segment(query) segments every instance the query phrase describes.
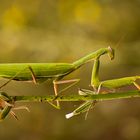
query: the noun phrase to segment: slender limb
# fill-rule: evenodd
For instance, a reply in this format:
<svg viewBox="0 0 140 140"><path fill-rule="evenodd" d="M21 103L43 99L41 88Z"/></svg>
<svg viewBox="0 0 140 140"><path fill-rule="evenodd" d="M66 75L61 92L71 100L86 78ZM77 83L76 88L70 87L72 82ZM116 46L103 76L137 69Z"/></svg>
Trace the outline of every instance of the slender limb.
<svg viewBox="0 0 140 140"><path fill-rule="evenodd" d="M58 91L57 93L58 85L57 86L56 81L53 81L54 88L54 92L56 97L58 96ZM56 107L60 108L60 104L58 100L56 100Z"/></svg>
<svg viewBox="0 0 140 140"><path fill-rule="evenodd" d="M14 107L13 110L25 110L29 112L30 112L29 108L25 106L21 106L17 107Z"/></svg>
<svg viewBox="0 0 140 140"><path fill-rule="evenodd" d="M15 113L12 111L9 113L17 120L19 120Z"/></svg>
<svg viewBox="0 0 140 140"><path fill-rule="evenodd" d="M28 66L29 69L31 73L32 79L34 84L37 84L37 82L35 74L31 66Z"/></svg>
<svg viewBox="0 0 140 140"><path fill-rule="evenodd" d="M29 112L30 112L29 108L25 106L18 106L20 107L15 107L11 110L25 110ZM10 111L10 114L17 120L19 120L17 116L14 112L15 111Z"/></svg>
<svg viewBox="0 0 140 140"><path fill-rule="evenodd" d="M97 94L99 94L102 86L102 82L101 82L98 87L97 92Z"/></svg>
<svg viewBox="0 0 140 140"><path fill-rule="evenodd" d="M89 106L86 112L85 116L85 120L86 120L90 109L96 105L97 101L95 100L96 101L92 101L91 105Z"/></svg>
<svg viewBox="0 0 140 140"><path fill-rule="evenodd" d="M139 91L140 90L140 86L135 82L132 83L136 86L136 87Z"/></svg>
<svg viewBox="0 0 140 140"><path fill-rule="evenodd" d="M80 88L79 93L81 95L86 95L84 96L91 94L89 95L97 94L97 88L100 82L99 81L99 75L98 77L99 73L99 68L100 62L98 57L94 62L92 73L91 80L91 86L95 89L94 92L87 90L83 89L81 90ZM96 106L95 105L97 102L97 100L93 101L89 100L90 101L86 101L83 103L71 113L67 114L66 117L68 119L76 115L78 115L82 113L86 112L85 117L86 120L88 113L92 106Z"/></svg>
<svg viewBox="0 0 140 140"><path fill-rule="evenodd" d="M57 85L60 84L73 83L71 84L65 88L59 91L58 93L61 93L67 90L78 83L80 80L81 79L73 79L69 80L65 80L57 81L56 83Z"/></svg>
<svg viewBox="0 0 140 140"><path fill-rule="evenodd" d="M98 87L100 83L99 78L99 73L100 61L98 57L94 62L93 69L92 68L91 82L91 86L93 87L94 91L98 92L97 91Z"/></svg>
<svg viewBox="0 0 140 140"><path fill-rule="evenodd" d="M56 98L57 98L58 94L59 93L61 93L73 86L81 80L79 79L72 79L70 80L63 80L59 81L55 80L53 82L54 86L54 90ZM62 84L66 84L67 83L73 83L71 84L65 88L63 89L59 92L58 93L58 85ZM57 107L61 108L60 107L59 101L55 101L57 102Z"/></svg>

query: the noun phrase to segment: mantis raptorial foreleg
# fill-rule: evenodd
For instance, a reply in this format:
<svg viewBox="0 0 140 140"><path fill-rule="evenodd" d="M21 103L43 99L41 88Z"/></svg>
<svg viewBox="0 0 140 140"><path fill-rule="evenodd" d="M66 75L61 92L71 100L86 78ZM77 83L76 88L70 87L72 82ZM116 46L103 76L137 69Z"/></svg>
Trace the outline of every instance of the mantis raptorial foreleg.
<svg viewBox="0 0 140 140"><path fill-rule="evenodd" d="M98 85L100 84L99 77L99 72L100 60L99 62L100 57L101 56L97 57L94 61L94 62L92 73L91 80L91 85L93 88L95 92L94 93L95 94L97 94L98 90ZM67 114L66 113L66 118L68 119L76 115L86 112L85 118L86 120L89 109L95 106L95 104L99 101L95 100L94 101L88 100L90 101L87 101L82 104L76 109L71 113ZM93 91L88 90L84 89L80 89L79 92L80 95L94 94L93 93ZM111 48L110 50L110 55L111 61L114 57L114 52Z"/></svg>
<svg viewBox="0 0 140 140"><path fill-rule="evenodd" d="M97 59L94 64L93 68L91 81L91 85L94 89L96 92L96 94L99 94L102 87L108 88L112 90L116 90L114 89L129 85L133 84L138 90L140 90L140 86L136 83L136 80L140 79L140 76L125 77L117 79L102 81L99 80L99 69L100 61L101 60Z"/></svg>
<svg viewBox="0 0 140 140"><path fill-rule="evenodd" d="M94 65L97 65L94 67L93 68L91 82L92 87L93 87L96 92L96 94L102 93L100 91L102 87L104 87L115 90L117 88L118 88L129 85L134 84L135 87L139 90L140 90L140 86L136 83L136 80L140 79L140 76L138 76L126 77L117 79L102 81L100 83L99 76L99 69L100 61L99 59L95 61Z"/></svg>
<svg viewBox="0 0 140 140"><path fill-rule="evenodd" d="M136 83L136 80L140 79L140 76L138 76L126 77L117 79L109 80L104 81L100 82L99 77L99 67L100 63L99 59L96 59L94 63L92 74L91 82L91 86L94 88L95 92L95 94L99 94L100 92L101 87L105 87L110 89L114 89L129 85L134 84L137 89L140 90L140 86ZM86 111L87 113L88 111L91 106L91 104L95 103L93 104L96 105L94 104L98 102L96 101L97 102L90 101L86 101L88 102L85 102L81 105L75 110L71 113L66 115L66 118L69 118L75 116L73 115L77 115ZM80 90L79 93L80 95L84 95L92 93L92 94L94 93L86 90Z"/></svg>
<svg viewBox="0 0 140 140"><path fill-rule="evenodd" d="M76 115L86 112L85 119L87 118L88 111L97 103L97 100L91 101L92 100L88 101L87 101L83 103L76 109L71 113L67 114L66 117L68 119ZM97 58L94 62L93 69L92 73L91 84L93 87L95 91L95 94L97 94L97 90L96 85L99 84L99 75L98 77L99 73L99 63L100 65L99 60L99 58ZM79 89L79 95L82 95L93 94L93 91L88 90L84 89ZM93 85L94 83L94 87Z"/></svg>
<svg viewBox="0 0 140 140"><path fill-rule="evenodd" d="M100 93L101 87L105 87L106 88L111 89L115 90L114 89L122 87L133 84L138 90L140 90L140 86L137 84L136 80L140 79L140 76L122 77L124 78L122 78L114 79L102 81L99 80L99 69L100 61L101 60L97 59L94 64L93 68L91 81L91 85L94 89L96 92L97 90L96 94Z"/></svg>

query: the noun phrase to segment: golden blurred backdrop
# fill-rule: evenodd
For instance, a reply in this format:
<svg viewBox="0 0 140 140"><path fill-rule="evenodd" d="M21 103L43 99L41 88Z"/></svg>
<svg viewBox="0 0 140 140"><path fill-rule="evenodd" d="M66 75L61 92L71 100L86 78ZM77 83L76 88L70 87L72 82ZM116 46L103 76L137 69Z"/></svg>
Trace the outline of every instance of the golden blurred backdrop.
<svg viewBox="0 0 140 140"><path fill-rule="evenodd" d="M115 60L110 62L106 56L102 57L100 75L100 79L102 80L127 76L140 75L140 50L140 13L139 9L140 5L140 0L79 0L0 0L0 63L25 62L72 62L87 54L104 47L110 46L114 48L116 53ZM31 112L21 111L16 112L19 117L19 121L14 120L10 115L0 125L0 140L7 140L11 139L18 140L28 140L32 139L37 140L62 140L64 139L69 140L73 139L80 140L102 140L100 139L109 140L140 140L140 114L139 110L140 106L140 99L124 99L122 100L104 101L97 105L94 109L90 111L86 122L84 119L84 114L74 117L69 120L65 120L65 114L70 112L79 105L79 102L66 102L61 103L61 110L56 110L46 103L22 103L29 107ZM25 83L13 81L2 89L10 95L38 95L53 94L52 80L39 85L35 85L31 83ZM76 85L62 94L76 94L79 87L89 89L91 71L93 63L90 63L85 65L81 68L68 76L64 79L80 78L82 80ZM0 78L0 84L4 83L5 79ZM135 87L132 86L125 89L132 89Z"/></svg>

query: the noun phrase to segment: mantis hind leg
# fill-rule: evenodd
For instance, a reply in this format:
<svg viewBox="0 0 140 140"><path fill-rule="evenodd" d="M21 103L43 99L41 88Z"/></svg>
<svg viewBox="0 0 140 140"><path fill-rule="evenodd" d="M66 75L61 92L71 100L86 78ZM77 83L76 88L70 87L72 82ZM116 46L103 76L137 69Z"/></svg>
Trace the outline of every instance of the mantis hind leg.
<svg viewBox="0 0 140 140"><path fill-rule="evenodd" d="M57 99L58 93L61 93L73 86L81 80L79 79L72 79L70 80L60 80L62 81L55 80L53 81L55 96L57 97L53 100L56 100L56 101L57 103L56 107L59 108L60 108L59 100L58 102L56 99ZM66 84L67 83L73 83L71 84L65 88L61 90L58 92L58 85L62 84Z"/></svg>
<svg viewBox="0 0 140 140"><path fill-rule="evenodd" d="M140 85L139 85L135 82L133 82L133 83L138 90L140 90Z"/></svg>
<svg viewBox="0 0 140 140"><path fill-rule="evenodd" d="M31 66L28 67L31 73L32 78L33 82L33 83L37 84L37 82L35 74ZM57 100L57 105L53 104L53 103L48 101L49 104L58 109L60 109L60 106L58 101ZM57 85L54 84L54 87L55 95L57 95L57 91L56 88L57 90Z"/></svg>
<svg viewBox="0 0 140 140"><path fill-rule="evenodd" d="M33 82L33 83L37 84L37 82L35 74L31 66L28 66L29 70L30 70Z"/></svg>

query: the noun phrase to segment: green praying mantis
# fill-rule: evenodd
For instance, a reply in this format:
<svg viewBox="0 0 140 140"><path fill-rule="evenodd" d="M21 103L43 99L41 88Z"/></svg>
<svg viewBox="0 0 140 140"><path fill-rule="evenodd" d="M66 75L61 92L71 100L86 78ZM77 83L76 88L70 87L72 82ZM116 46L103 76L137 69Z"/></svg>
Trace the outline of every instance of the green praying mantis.
<svg viewBox="0 0 140 140"><path fill-rule="evenodd" d="M109 80L103 81L99 81L99 77L100 57L105 54L108 54L111 59L115 58L114 57L114 51L112 48L108 47L109 48L103 48L96 51L78 60L73 63L25 63L17 64L19 63L7 64L0 64L0 77L7 78L9 79L6 83L1 86L2 87L9 83L11 80L24 81L31 81L35 83L40 83L52 78L54 86L54 91L57 98L58 93L57 89L57 85L60 84L72 82L77 82L77 79L67 80L61 81L62 78L79 68L84 64L90 61L94 60L94 62L91 79L91 86L93 87L94 91L92 91L84 89L80 89L79 92L80 95L95 94L99 94L101 90L102 86L110 89L114 89L132 84L133 84L140 90L139 86L136 82L137 79L140 79L140 76L126 77L118 79ZM9 113L17 119L17 118L13 111L15 109L24 109L28 110L29 109L25 107L21 107L15 108L13 100L6 94L2 92L0 94L0 110L1 108L0 115L0 120L3 120ZM98 102L97 100L95 101L90 100L85 102L76 109L73 112L66 115L66 118L70 118L81 113L86 112Z"/></svg>
<svg viewBox="0 0 140 140"><path fill-rule="evenodd" d="M108 54L111 59L113 59L114 55L114 50L110 47L106 47L108 48L102 48L72 63L20 63L0 64L0 77L10 79L8 82L1 86L1 88L11 81L11 80L24 81L31 81L36 84L37 83L41 83L50 79L52 79L53 80L54 92L56 96L61 92L65 90L65 89L64 89L59 92L58 91L58 84L73 83L68 87L66 89L70 87L75 84L80 80L78 79L64 80L60 80L63 78L67 75L71 73L82 66L83 65L88 62L96 59L105 54ZM54 105L56 108L60 108L59 102L57 100L57 104L56 106Z"/></svg>
<svg viewBox="0 0 140 140"><path fill-rule="evenodd" d="M101 56L107 53L112 60L114 57L114 50L110 47L107 48L102 48L72 63L20 63L0 64L0 77L10 79L0 87L1 88L8 84L11 80L24 81L31 81L35 83L41 83L48 80L49 79L53 79L54 89L54 91L57 98L58 93L57 88L58 83L59 84L61 84L73 82L78 82L79 80L80 79L76 79L60 81L62 78L79 68L86 63L90 61L95 60ZM3 120L9 113L11 114L17 119L16 115L15 114L12 110L17 108L15 108L14 103L6 93L1 92L0 95L0 110L1 108L0 115L0 120ZM28 110L28 108L26 107L18 107L19 110L20 109L24 109ZM54 107L59 108L59 102L57 102L57 106ZM72 86L73 84L66 88L66 89ZM63 90L59 92L59 93L65 90L63 88Z"/></svg>
<svg viewBox="0 0 140 140"><path fill-rule="evenodd" d="M99 79L99 73L100 61L98 57L94 62L92 73L91 80L91 86L93 87L94 91L82 89L79 90L79 94L81 95L94 94L99 94L102 87L104 87L110 89L114 89L133 84L139 91L140 89L140 87L136 81L136 80L140 79L140 76L123 77L123 78L109 80L101 81ZM89 109L93 107L98 101L94 101L88 100L90 101L86 101L83 103L77 108L72 112L68 114L66 114L66 118L68 119L76 115L78 115L82 113L87 112L85 116L85 120L86 119L88 111L89 111Z"/></svg>

